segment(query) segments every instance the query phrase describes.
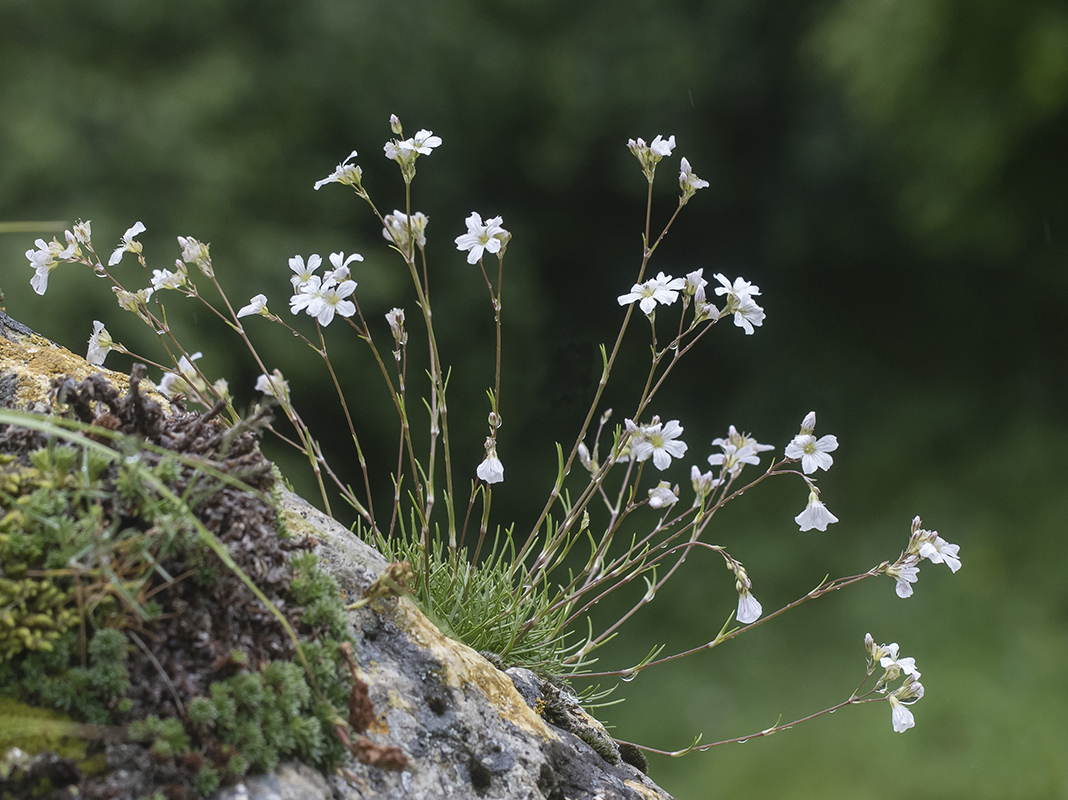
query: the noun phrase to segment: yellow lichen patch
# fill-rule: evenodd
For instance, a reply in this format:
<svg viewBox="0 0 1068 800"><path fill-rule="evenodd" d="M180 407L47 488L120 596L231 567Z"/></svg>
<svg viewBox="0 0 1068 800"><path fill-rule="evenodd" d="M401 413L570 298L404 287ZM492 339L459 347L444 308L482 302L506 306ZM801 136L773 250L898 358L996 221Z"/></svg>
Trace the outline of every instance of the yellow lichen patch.
<svg viewBox="0 0 1068 800"><path fill-rule="evenodd" d="M663 794L634 780L625 780L624 785L636 793L641 797L647 800L662 800Z"/></svg>
<svg viewBox="0 0 1068 800"><path fill-rule="evenodd" d="M408 598L400 598L396 603L395 623L408 632L412 639L430 651L445 671L443 678L448 685L460 687L470 684L477 686L504 717L522 729L546 739L555 738L553 731L525 702L507 675L496 668L474 650L447 637L427 619Z"/></svg>
<svg viewBox="0 0 1068 800"><path fill-rule="evenodd" d="M13 407L20 408L48 403L53 378L71 374L77 381L99 372L104 372L120 392L129 388L129 376L91 365L82 357L39 336L26 336L20 343L0 337L0 375L13 375L17 381L15 396L8 400Z"/></svg>

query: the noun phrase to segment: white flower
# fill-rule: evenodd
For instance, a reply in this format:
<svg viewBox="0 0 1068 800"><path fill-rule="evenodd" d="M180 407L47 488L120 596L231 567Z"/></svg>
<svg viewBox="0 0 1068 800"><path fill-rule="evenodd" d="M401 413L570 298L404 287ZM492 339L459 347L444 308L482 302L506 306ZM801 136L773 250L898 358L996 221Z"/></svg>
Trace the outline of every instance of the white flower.
<svg viewBox="0 0 1068 800"><path fill-rule="evenodd" d="M37 239L35 243L37 250L27 250L25 254L35 271L35 275L31 280L31 285L39 295L44 295L47 288L48 279L51 271L58 267L59 263L71 260L76 254L80 252L77 239L70 231L66 231L65 236L68 244L65 249L55 237L49 244L42 239Z"/></svg>
<svg viewBox="0 0 1068 800"><path fill-rule="evenodd" d="M344 161L337 165L334 171L325 178L318 181L314 184L314 189L317 190L327 183L334 182L359 188L362 177L362 171L360 167L356 165L352 165L348 163L357 157L357 151L353 150Z"/></svg>
<svg viewBox="0 0 1068 800"><path fill-rule="evenodd" d="M399 308L394 308L385 315L386 320L390 327L395 342L399 345L404 345L407 341L407 334L404 327L405 313L403 309Z"/></svg>
<svg viewBox="0 0 1068 800"><path fill-rule="evenodd" d="M679 292L685 288L686 282L684 278L674 278L660 271L657 276L640 284L634 284L630 292L617 298L619 305L623 306L639 301L639 305L643 313L647 315L651 314L657 304L669 305L674 303L679 297Z"/></svg>
<svg viewBox="0 0 1068 800"><path fill-rule="evenodd" d="M239 318L255 314L267 317L270 317L270 313L267 308L267 297L263 294L258 294L251 298L249 303L241 308L236 315Z"/></svg>
<svg viewBox="0 0 1068 800"><path fill-rule="evenodd" d="M927 541L920 545L919 554L922 558L926 558L933 563L945 563L954 573L960 569L961 563L959 556L959 545L949 543L941 537L935 531L933 540Z"/></svg>
<svg viewBox="0 0 1068 800"><path fill-rule="evenodd" d="M658 486L648 491L648 495L649 499L648 503L650 507L656 509L668 507L674 504L678 500L678 496L673 490L669 482L665 481L661 481Z"/></svg>
<svg viewBox="0 0 1068 800"><path fill-rule="evenodd" d="M684 294L693 297L700 293L701 301L704 302L704 288L709 283L703 277L703 269L699 269L689 273L685 277Z"/></svg>
<svg viewBox="0 0 1068 800"><path fill-rule="evenodd" d="M637 157L641 165L643 172L651 182L656 165L663 157L670 155L675 145L675 138L673 134L666 140L658 134L648 146L642 138L628 140L627 146L635 157Z"/></svg>
<svg viewBox="0 0 1068 800"><path fill-rule="evenodd" d="M479 478L489 484L499 483L504 481L504 465L497 456L494 440L491 438L486 440L486 453L485 457L476 470L476 473Z"/></svg>
<svg viewBox="0 0 1068 800"><path fill-rule="evenodd" d="M303 310L310 314L309 308L320 296L322 288L322 281L320 277L316 275L311 275L308 279L296 287L296 293L291 297L290 301L291 313L294 315Z"/></svg>
<svg viewBox="0 0 1068 800"><path fill-rule="evenodd" d="M288 383L283 377L281 372L275 368L270 376L264 374L260 375L255 384L255 390L273 397L284 407L290 405L290 399Z"/></svg>
<svg viewBox="0 0 1068 800"><path fill-rule="evenodd" d="M121 346L114 342L110 334L106 329L103 322L94 321L94 329L88 341L88 348L86 359L90 364L97 366L103 365L107 353L113 350L121 350Z"/></svg>
<svg viewBox="0 0 1068 800"><path fill-rule="evenodd" d="M905 559L886 568L886 574L895 579L896 583L896 592L899 597L904 598L910 597L913 593L912 584L918 581L918 557L909 554Z"/></svg>
<svg viewBox="0 0 1068 800"><path fill-rule="evenodd" d="M347 257L346 259L343 252L329 254L329 259L334 269L326 273L324 280L332 280L338 283L346 280L350 274L349 264L355 261L361 262L364 260L362 255L354 253Z"/></svg>
<svg viewBox="0 0 1068 800"><path fill-rule="evenodd" d="M736 616L737 621L744 624L748 624L754 622L759 619L762 613L762 606L750 592L748 588L743 588L739 593L738 606Z"/></svg>
<svg viewBox="0 0 1068 800"><path fill-rule="evenodd" d="M91 220L87 220L77 222L74 227L73 232L74 237L79 243L87 245L91 243Z"/></svg>
<svg viewBox="0 0 1068 800"><path fill-rule="evenodd" d="M756 304L751 297L746 297L733 309L734 317L734 322L737 327L742 327L747 335L751 335L755 332L753 327L760 327L765 317L764 309Z"/></svg>
<svg viewBox="0 0 1068 800"><path fill-rule="evenodd" d="M109 266L114 266L119 263L125 252L142 253L142 244L133 240L134 238L146 230L145 226L139 220L125 232L119 245L113 252L108 263Z"/></svg>
<svg viewBox="0 0 1068 800"><path fill-rule="evenodd" d="M484 251L495 255L500 251L509 234L501 225L503 218L499 216L488 219L484 224L479 213L473 212L465 221L468 229L467 233L455 238L455 242L458 250L468 251L467 261L470 265L477 263L483 256Z"/></svg>
<svg viewBox="0 0 1068 800"><path fill-rule="evenodd" d="M178 236L177 240L182 250L182 260L187 264L195 264L207 277L213 277L213 273L208 245L200 242L194 238L190 237Z"/></svg>
<svg viewBox="0 0 1068 800"><path fill-rule="evenodd" d="M884 684L896 680L902 673L918 678L921 674L915 666L915 659L911 657L898 657L899 647L896 642L888 645L884 645L880 647L883 654L879 660L880 666L886 671L880 682Z"/></svg>
<svg viewBox="0 0 1068 800"><path fill-rule="evenodd" d="M709 182L698 177L692 172L691 166L684 156L681 160L681 166L679 182L682 193L682 202L686 203L698 189L709 187Z"/></svg>
<svg viewBox="0 0 1068 800"><path fill-rule="evenodd" d="M151 280L151 285L155 291L159 291L163 289L179 289L187 285L187 273L178 261L179 268L175 273L168 270L153 270L153 276Z"/></svg>
<svg viewBox="0 0 1068 800"><path fill-rule="evenodd" d="M722 284L721 286L715 289L715 293L721 296L726 295L729 303L732 299L741 301L741 298L759 296L761 292L758 287L739 277L735 279L733 283L722 274L717 273L713 277Z"/></svg>
<svg viewBox="0 0 1068 800"><path fill-rule="evenodd" d="M833 458L828 454L837 449L838 445L836 437L832 435L826 435L818 439L810 433L796 435L785 449L785 456L790 459L801 459L802 465L802 471L806 474L810 474L819 469L828 470L833 463Z"/></svg>
<svg viewBox="0 0 1068 800"><path fill-rule="evenodd" d="M420 129L412 139L404 140L398 143L399 150L412 150L422 155L427 155L431 153L432 149L442 145L442 140L440 137L433 135L431 131L424 129Z"/></svg>
<svg viewBox="0 0 1068 800"><path fill-rule="evenodd" d="M413 213L410 218L404 213L394 209L394 213L384 216L383 237L388 241L395 244L403 250L407 250L413 235L416 243L419 247L425 247L426 243L425 230L429 220L427 216L420 212Z"/></svg>
<svg viewBox="0 0 1068 800"><path fill-rule="evenodd" d="M337 285L332 281L324 282L321 289L313 300L307 305L306 313L311 316L316 317L320 325L325 326L329 325L336 313L343 317L350 317L356 312L355 303L345 299L353 293L357 286L356 281L346 280Z"/></svg>
<svg viewBox="0 0 1068 800"><path fill-rule="evenodd" d="M665 470L670 464L672 457L681 458L687 450L687 445L677 439L683 431L677 420L672 420L663 425L655 419L653 424L640 428L640 434L637 439L631 443L631 454L637 461L642 462L652 456L655 466L661 471Z"/></svg>
<svg viewBox="0 0 1068 800"><path fill-rule="evenodd" d="M717 438L713 440L712 445L721 447L725 451L721 454L714 454L707 459L712 466L719 466L734 476L739 473L745 464L758 465L760 460L758 453L774 449L772 445L762 444L748 434L739 433L734 425L730 425L727 438Z"/></svg>
<svg viewBox="0 0 1068 800"><path fill-rule="evenodd" d="M192 363L202 357L202 352L197 352L187 358L184 354L180 359L177 366L177 372L166 372L159 384L159 391L167 396L187 392L190 386L202 391L206 387L206 383L197 373L196 369Z"/></svg>
<svg viewBox="0 0 1068 800"><path fill-rule="evenodd" d="M710 492L721 484L722 480L716 477L712 471L702 473L697 465L692 465L690 475L691 481L695 494L694 506L699 505Z"/></svg>
<svg viewBox="0 0 1068 800"><path fill-rule="evenodd" d="M675 138L673 134L665 141L661 135L657 135L649 145L650 151L656 155L662 157L670 155L675 146Z"/></svg>
<svg viewBox="0 0 1068 800"><path fill-rule="evenodd" d="M825 532L828 525L840 521L825 506L820 500L816 491L811 490L808 503L805 509L794 518L801 532L813 529Z"/></svg>
<svg viewBox="0 0 1068 800"><path fill-rule="evenodd" d="M295 255L289 259L290 270L295 273L290 279L295 292L309 282L315 272L322 263L321 257L317 254L313 254L309 258L306 265L303 257L299 255Z"/></svg>
<svg viewBox="0 0 1068 800"><path fill-rule="evenodd" d="M887 697L890 704L892 713L892 724L895 732L903 732L915 726L914 716L907 706L922 698L924 693L924 686L910 675L902 685Z"/></svg>

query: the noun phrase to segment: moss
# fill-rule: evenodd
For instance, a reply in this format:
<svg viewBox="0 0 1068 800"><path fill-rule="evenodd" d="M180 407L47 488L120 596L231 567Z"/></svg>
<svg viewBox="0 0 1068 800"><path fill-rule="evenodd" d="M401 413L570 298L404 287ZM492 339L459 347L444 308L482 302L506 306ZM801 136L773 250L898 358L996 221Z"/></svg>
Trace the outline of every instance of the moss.
<svg viewBox="0 0 1068 800"><path fill-rule="evenodd" d="M348 751L335 729L344 724L352 685L340 642L351 642L339 586L320 569L306 539L278 531L276 474L255 446L261 419L223 426L212 413L167 415L139 391L136 371L124 397L101 376L56 384L67 413L86 423L110 414L109 428L126 436L113 443L121 457L48 441L36 431L0 426L0 502L0 695L66 713L74 721L127 726L130 740L141 742L152 757L136 768L149 771L149 785L131 785L127 796L202 796L252 771L271 770L283 759L297 758L330 772ZM293 641L271 612L204 542L203 530L216 539L274 607L284 610L298 637ZM84 797L99 797L90 778L77 786ZM147 448L141 442L172 448L175 456ZM245 482L241 486L219 476L233 476Z"/></svg>

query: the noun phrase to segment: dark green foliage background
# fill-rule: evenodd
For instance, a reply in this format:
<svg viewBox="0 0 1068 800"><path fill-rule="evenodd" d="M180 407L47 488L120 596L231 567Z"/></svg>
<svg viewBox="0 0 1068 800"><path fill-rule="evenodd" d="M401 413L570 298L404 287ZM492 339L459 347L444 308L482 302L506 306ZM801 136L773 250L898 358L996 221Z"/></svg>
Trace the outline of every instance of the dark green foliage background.
<svg viewBox="0 0 1068 800"><path fill-rule="evenodd" d="M895 735L885 707L852 709L785 734L674 761L652 759L653 776L677 796L992 798L1068 797L1063 666L1068 656L1065 527L1068 498L1060 465L1068 438L1065 302L1068 297L1068 8L1059 0L839 0L835 2L550 0L347 2L0 2L0 220L91 218L101 252L140 218L147 255L156 269L174 262L177 234L210 241L218 275L237 303L264 291L276 313L285 311L289 255L362 251L358 295L369 318L413 302L398 262L347 189L310 187L355 147L371 193L386 211L403 203L397 169L380 155L390 113L444 137L444 146L419 163L415 207L428 214L436 310L443 350L455 368L451 396L459 473L471 474L480 457L492 354L492 318L477 276L451 245L469 211L502 215L514 238L508 254L502 444L509 480L496 493L498 520L532 521L556 464L549 441L570 438L598 375L596 344L613 336L621 314L613 298L631 285L639 259L645 185L624 141L673 132L697 173L713 183L689 205L653 269L738 273L762 286L768 320L753 338L725 324L693 358L654 410L684 423L691 456L671 477L681 482L730 422L782 447L810 408L842 443L823 495L842 522L825 533L798 534L791 520L806 500L801 486L782 482L731 507L714 535L745 563L766 610L784 604L831 574L859 571L899 551L914 513L962 547L961 573L925 566L914 599L898 600L888 579L822 600L735 643L625 684L628 703L606 712L621 738L678 748L698 729L714 740L761 729L838 701L859 681L866 630L916 656L927 688L913 732ZM13 316L79 352L98 318L128 347L161 357L136 319L118 313L104 284L83 271L58 270L44 299L32 294L25 257L34 235L0 236L0 283ZM695 557L670 591L604 659L623 667L660 640L681 648L711 637L734 602L731 583L720 565ZM350 460L322 370L291 338L252 319L250 326L312 414L340 462ZM364 379L371 362L335 324L329 338L377 463L392 461L394 433L384 391ZM252 403L253 368L208 317L175 299L168 312L209 375L228 377L239 402ZM625 416L646 350L644 326L636 325L610 402ZM656 216L666 220L675 196L674 162L662 169ZM120 273L142 286L129 257Z"/></svg>

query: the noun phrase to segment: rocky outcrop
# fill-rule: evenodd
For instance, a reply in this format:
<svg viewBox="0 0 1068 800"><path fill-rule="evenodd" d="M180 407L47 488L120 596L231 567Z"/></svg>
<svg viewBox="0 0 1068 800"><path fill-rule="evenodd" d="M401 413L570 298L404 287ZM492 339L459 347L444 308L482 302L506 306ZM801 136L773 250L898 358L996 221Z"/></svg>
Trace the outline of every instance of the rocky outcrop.
<svg viewBox="0 0 1068 800"><path fill-rule="evenodd" d="M371 747L399 748L406 762L388 769L354 760L329 777L304 765L290 764L217 793L218 800L328 800L356 800L477 798L546 800L671 800L635 766L624 762L603 728L554 687L545 685L528 670L500 670L476 652L442 634L408 598L378 599L348 614L357 643L356 660L360 679L366 683L374 714L366 733ZM103 370L120 389L129 384L126 376L97 368L0 313L0 406L40 409L47 401L53 378L68 374L80 379ZM357 600L387 566L382 556L344 527L293 494L284 497L285 523L291 532L315 537L320 560L350 600Z"/></svg>

